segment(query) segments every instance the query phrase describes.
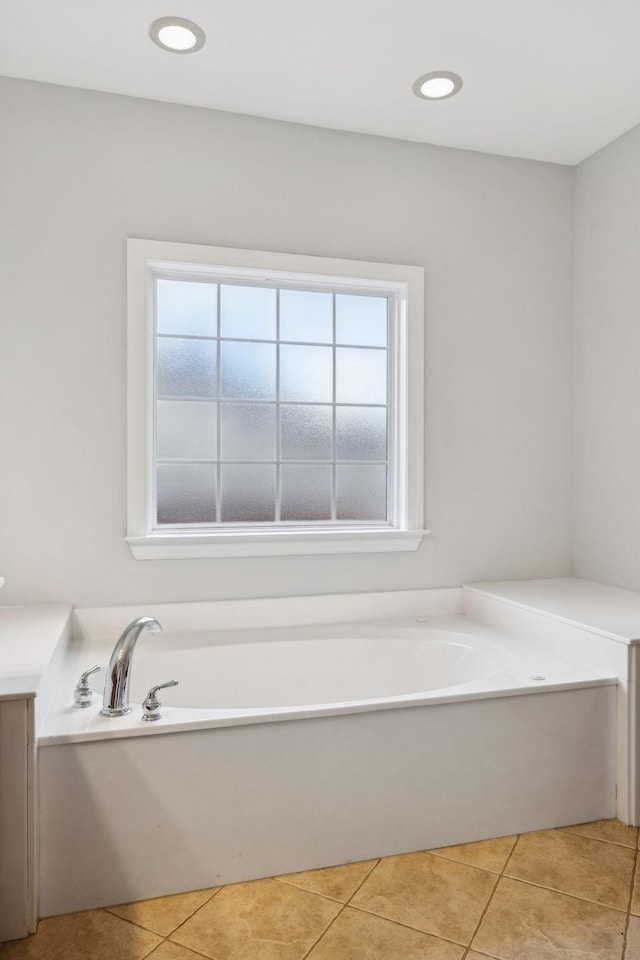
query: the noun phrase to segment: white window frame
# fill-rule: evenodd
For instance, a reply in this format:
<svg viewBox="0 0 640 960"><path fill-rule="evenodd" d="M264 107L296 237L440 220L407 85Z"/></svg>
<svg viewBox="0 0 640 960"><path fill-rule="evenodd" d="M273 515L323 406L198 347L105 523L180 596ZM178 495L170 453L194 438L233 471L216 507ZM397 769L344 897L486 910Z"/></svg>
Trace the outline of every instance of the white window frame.
<svg viewBox="0 0 640 960"><path fill-rule="evenodd" d="M347 260L130 238L127 244L128 359L128 490L127 541L135 559L215 558L219 557L415 551L427 532L424 528L423 446L424 442L424 272L422 267ZM226 526L222 529L158 528L154 519L154 366L155 362L154 279L156 275L202 276L215 269L229 279L304 284L365 291L371 287L388 292L396 310L390 354L390 410L394 412L389 432L392 445L388 478L394 493L389 523L349 526Z"/></svg>

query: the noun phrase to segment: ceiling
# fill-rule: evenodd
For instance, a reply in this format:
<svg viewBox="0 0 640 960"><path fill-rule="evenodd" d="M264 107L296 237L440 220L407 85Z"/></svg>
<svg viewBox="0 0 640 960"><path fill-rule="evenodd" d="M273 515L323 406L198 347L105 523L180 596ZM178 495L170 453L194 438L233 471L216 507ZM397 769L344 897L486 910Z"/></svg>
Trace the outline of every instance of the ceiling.
<svg viewBox="0 0 640 960"><path fill-rule="evenodd" d="M0 34L0 74L427 143L574 165L640 121L640 2L631 0L365 0L154 0L0 0L3 28ZM154 19L172 14L198 22L207 35L206 47L191 56L167 53L150 42L147 28ZM412 82L420 75L436 70L457 71L464 79L459 95L439 102L420 100L411 93Z"/></svg>

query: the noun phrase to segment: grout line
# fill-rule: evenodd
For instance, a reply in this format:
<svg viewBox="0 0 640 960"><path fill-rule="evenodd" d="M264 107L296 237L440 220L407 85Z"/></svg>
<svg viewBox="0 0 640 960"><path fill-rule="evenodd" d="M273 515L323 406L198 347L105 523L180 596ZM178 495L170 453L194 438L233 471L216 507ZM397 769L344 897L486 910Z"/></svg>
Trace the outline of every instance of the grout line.
<svg viewBox="0 0 640 960"><path fill-rule="evenodd" d="M167 935L166 939L169 939L191 919L205 906L210 903L213 898L226 886L230 886L232 884L221 886L208 898L206 902L202 904L186 918L180 923Z"/></svg>
<svg viewBox="0 0 640 960"><path fill-rule="evenodd" d="M293 882L282 877L274 877L269 879L271 879L307 893L310 893L321 898L329 900L331 902L338 903L342 905L346 905L346 902L326 894L322 894L314 890L310 890L307 888ZM324 867L319 869L325 869Z"/></svg>
<svg viewBox="0 0 640 960"><path fill-rule="evenodd" d="M349 898L345 901L317 891L309 889L294 882L285 875L270 878L282 883L292 886L305 892L312 893L317 896L346 906L359 890L369 877L382 858L378 858ZM328 867L320 868L316 871L307 871L310 872L320 872L327 869L334 869L341 866L348 866L352 864L346 863ZM359 861L353 861L355 864ZM289 876L296 876L294 874Z"/></svg>
<svg viewBox="0 0 640 960"><path fill-rule="evenodd" d="M151 957L152 953L158 949L165 943L164 937L160 942L152 947L148 953L143 954L141 960L146 960L146 958ZM150 931L145 931L148 932Z"/></svg>
<svg viewBox="0 0 640 960"><path fill-rule="evenodd" d="M474 869L480 870L498 877L501 875L501 870L491 869L484 867L479 867L477 864L447 856L438 852L437 848L436 850L426 850L420 852L429 853L432 855L451 863L454 863Z"/></svg>
<svg viewBox="0 0 640 960"><path fill-rule="evenodd" d="M304 954L301 960L305 960L311 953L342 914L346 908L347 904L343 903L340 909L336 915L324 930L320 934L310 947Z"/></svg>
<svg viewBox="0 0 640 960"><path fill-rule="evenodd" d="M625 958L628 940L628 933L631 916L631 908L636 877L637 876L638 856L638 851L636 848L636 854L634 862L634 868L632 874L627 910L623 942L622 958Z"/></svg>
<svg viewBox="0 0 640 960"><path fill-rule="evenodd" d="M320 942L342 914L343 914L351 900L364 884L380 861L378 858L361 882L353 892L351 896L346 902L342 902L341 908L328 926L324 929L320 935L314 942L309 950L304 955L300 960L305 960ZM334 898L326 898L332 900Z"/></svg>
<svg viewBox="0 0 640 960"><path fill-rule="evenodd" d="M190 919L203 907L211 901L221 888L219 888L196 908L168 934L161 934L137 920L122 916L114 910L117 905L101 908L104 911L117 918L133 925L148 932L152 933L165 939L169 937L185 923ZM129 906L133 904L144 903L145 901L132 901L131 903L123 904L123 906ZM165 898L168 899L174 896L179 896L183 894L170 894ZM151 898L149 899L166 899L162 896L161 898ZM187 891L187 893L194 892L199 891Z"/></svg>
<svg viewBox="0 0 640 960"><path fill-rule="evenodd" d="M600 837L593 837L580 833L574 832L571 827L561 827L559 828L553 828L554 832L567 833L573 836L578 837L584 840L591 840L606 843L631 850L637 849L637 847ZM532 833L541 832L545 832L543 831L535 831Z"/></svg>
<svg viewBox="0 0 640 960"><path fill-rule="evenodd" d="M178 946L185 950L188 950L199 958L203 958L203 960L212 960L211 956L202 953L198 950L191 947L187 947L169 939L170 938L166 938L153 950L159 950L164 943L168 943L172 946ZM144 960L153 960L153 954L149 954Z"/></svg>
<svg viewBox="0 0 640 960"><path fill-rule="evenodd" d="M346 905L350 905L353 899L363 886L366 881L370 878L373 872L380 863L383 858L377 858L374 863L361 882L353 892L351 896L347 899Z"/></svg>
<svg viewBox="0 0 640 960"><path fill-rule="evenodd" d="M467 949L464 944L438 934L435 934L423 929L398 920L384 914L377 913L352 903L347 904L350 908L385 921L409 930L420 933L426 936L454 945L463 949Z"/></svg>
<svg viewBox="0 0 640 960"><path fill-rule="evenodd" d="M463 956L463 960L467 957L469 953L472 949L472 945L497 890L500 881L503 877L520 839L520 835L516 835L510 851L506 858L501 871L498 875L494 886L479 919L478 923L469 941L469 943ZM484 871L488 873L490 871Z"/></svg>
<svg viewBox="0 0 640 960"><path fill-rule="evenodd" d="M135 921L121 915L113 912L112 908L104 907L102 908L98 908L100 912L107 913L115 918L146 932L162 938L165 936L155 931L150 929ZM73 916L73 914L60 915L63 916ZM79 911L79 913L84 913L89 911ZM141 901L133 901L132 903L143 902ZM156 947L160 945L157 943Z"/></svg>
<svg viewBox="0 0 640 960"><path fill-rule="evenodd" d="M583 896L579 896L558 888L548 886L518 877L506 874L504 878L556 894L574 899L584 903L590 903L599 907L619 913L627 914L626 907L616 907L601 901L593 900Z"/></svg>

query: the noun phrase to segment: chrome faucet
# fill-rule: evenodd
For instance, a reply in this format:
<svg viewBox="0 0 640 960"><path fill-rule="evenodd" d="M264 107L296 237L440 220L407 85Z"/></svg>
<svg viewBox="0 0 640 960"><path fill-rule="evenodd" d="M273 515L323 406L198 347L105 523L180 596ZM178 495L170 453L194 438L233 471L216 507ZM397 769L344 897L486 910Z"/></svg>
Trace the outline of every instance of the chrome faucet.
<svg viewBox="0 0 640 960"><path fill-rule="evenodd" d="M126 627L114 647L109 663L104 689L103 706L99 714L109 717L119 717L130 713L132 709L129 705L129 682L132 657L135 646L141 632L146 629L153 634L159 633L162 629L161 625L152 617L144 616L136 619Z"/></svg>

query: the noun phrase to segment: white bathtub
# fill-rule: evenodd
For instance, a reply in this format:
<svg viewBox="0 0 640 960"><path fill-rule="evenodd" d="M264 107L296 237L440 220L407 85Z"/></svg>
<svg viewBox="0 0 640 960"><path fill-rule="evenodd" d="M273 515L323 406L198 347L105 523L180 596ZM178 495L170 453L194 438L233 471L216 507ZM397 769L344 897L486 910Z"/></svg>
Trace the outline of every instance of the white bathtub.
<svg viewBox="0 0 640 960"><path fill-rule="evenodd" d="M428 620L412 618L237 631L171 631L158 637L142 634L134 658L131 700L139 705L151 685L174 679L181 685L162 691L162 720L143 723L138 705L129 717L112 720L98 716L99 702L86 711L71 709L72 690L81 672L95 663L106 663L113 640L79 639L71 645L57 694L40 731L40 894L42 916L321 866L613 816L615 809L615 678L455 616ZM61 875L60 865L74 848L93 851Z"/></svg>
<svg viewBox="0 0 640 960"><path fill-rule="evenodd" d="M134 656L131 684L132 715L114 720L100 716L102 682L94 676L96 695L93 707L83 710L72 709L72 691L81 672L94 663L107 663L113 642L84 640L71 646L55 700L40 731L40 745L175 732L181 730L349 713L521 694L541 690L578 689L615 680L578 663L514 641L460 616L439 618L408 618L248 630L181 632L157 635L141 634ZM151 686L174 679L180 686L159 692L163 702L161 720L151 723L143 722L140 704Z"/></svg>

